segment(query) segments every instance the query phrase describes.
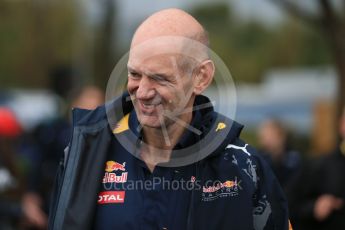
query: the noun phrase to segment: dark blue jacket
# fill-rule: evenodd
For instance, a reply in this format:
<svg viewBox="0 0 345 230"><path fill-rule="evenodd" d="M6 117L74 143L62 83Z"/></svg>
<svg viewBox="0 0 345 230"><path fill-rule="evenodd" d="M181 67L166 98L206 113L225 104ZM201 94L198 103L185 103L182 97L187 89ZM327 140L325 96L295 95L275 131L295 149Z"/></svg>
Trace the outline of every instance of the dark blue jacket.
<svg viewBox="0 0 345 230"><path fill-rule="evenodd" d="M275 177L265 162L256 154L255 150L238 138L243 126L213 111L213 107L199 110L201 121L198 128L203 131L201 137L207 145L199 144L198 149L205 149L216 142L214 150L206 156L199 156L195 163L181 167L189 168L196 187L186 192L184 199L175 199L173 193L166 193L174 208L159 206L159 201L154 197L149 198L145 192L135 191L141 196L134 196L137 202L136 217L132 221L124 222L126 215L133 215L134 208L131 212L118 210L122 218L114 216L108 229L173 229L182 230L201 229L272 230L288 230L288 213L286 199ZM74 109L73 114L73 134L69 145L65 152L65 159L61 161L55 186L49 220L49 229L58 230L83 230L95 228L95 222L99 221L99 194L105 170L105 164L109 158L109 151L115 139L119 140L125 136L132 138L128 130L117 134L117 138L114 137L113 131L116 124L125 115L133 111L132 103L126 99L127 95L125 94L106 106L100 107L93 111ZM143 208L140 204L150 199L158 205L151 205L151 209L160 208L166 208L166 222L162 223L161 218L156 222L151 220L150 226L147 221L152 210ZM122 160L118 160L121 165L123 161L133 162L135 157L123 150L116 151ZM210 102L205 96L197 96L194 106ZM126 191L128 195L128 205L132 191ZM134 174L128 166L128 175ZM107 114L111 117L116 119L108 119Z"/></svg>

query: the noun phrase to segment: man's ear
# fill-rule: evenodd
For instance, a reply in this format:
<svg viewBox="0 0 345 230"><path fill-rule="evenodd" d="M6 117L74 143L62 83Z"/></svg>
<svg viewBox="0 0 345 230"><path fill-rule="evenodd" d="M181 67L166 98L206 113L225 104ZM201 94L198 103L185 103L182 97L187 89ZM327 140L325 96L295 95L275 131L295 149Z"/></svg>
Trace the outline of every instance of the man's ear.
<svg viewBox="0 0 345 230"><path fill-rule="evenodd" d="M213 61L208 59L208 60L203 61L199 66L194 77L194 91L193 91L195 95L200 95L211 83L212 82L215 71L215 67Z"/></svg>

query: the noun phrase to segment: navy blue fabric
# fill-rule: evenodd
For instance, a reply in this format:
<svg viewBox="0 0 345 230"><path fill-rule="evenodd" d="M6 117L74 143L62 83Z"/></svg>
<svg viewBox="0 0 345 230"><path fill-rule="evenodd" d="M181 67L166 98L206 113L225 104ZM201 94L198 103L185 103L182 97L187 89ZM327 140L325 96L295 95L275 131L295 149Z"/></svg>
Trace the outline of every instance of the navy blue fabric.
<svg viewBox="0 0 345 230"><path fill-rule="evenodd" d="M110 191L125 191L125 199L124 203L107 204L98 204L96 212L94 229L104 230L113 229L162 229L174 226L174 229L185 229L187 225L188 212L192 190L184 189L187 185L191 186L191 177L195 175L194 165L190 165L182 167L172 168L156 166L153 172L151 173L144 162L134 156L119 144L117 138L113 138L107 161L114 161L123 164L125 161L125 172L121 171L116 173L118 176L128 172L127 183L103 183L99 192ZM199 138L196 133L186 130L178 144L178 148L184 148L196 142ZM131 111L129 119L129 126L139 139L141 139L140 126L134 111ZM194 114L191 125L195 127L200 124L201 116L197 110ZM174 181L171 185L167 183ZM138 186L133 189L136 183ZM113 220L116 216L116 221Z"/></svg>
<svg viewBox="0 0 345 230"><path fill-rule="evenodd" d="M125 145L135 149L135 144L140 142L140 132L134 133L138 123L131 103L125 93L121 98L117 99L106 110L103 106L93 111L74 111L74 126L73 135L64 159L61 163L54 192L54 197L49 219L49 230L128 229L211 230L226 230L230 229L241 230L288 230L288 213L286 200L278 182L267 164L254 149L238 138L243 126L213 111L213 107L199 110L200 114L194 113L192 124L202 131L201 137L187 130L175 148L182 148L196 142L198 146L193 153L199 153L198 149L206 149L210 146L216 147L205 156L197 156L195 163L181 167L169 168L157 166L151 174L144 162L130 154L118 141L125 137L134 139L132 146ZM153 187L129 187L131 182L146 182L163 178L167 181L183 182L190 189L184 189L180 186L178 190L166 188L166 184L157 184ZM114 137L111 131L122 116L131 112L129 119L132 132L125 131ZM205 96L197 96L195 102L196 106L211 102ZM116 176L116 181L101 181L106 172ZM112 196L112 202L103 202L110 191L118 196ZM107 117L110 113L117 116L109 127ZM109 163L109 167L105 168L105 163ZM196 179L191 186L192 178ZM126 172L127 178L123 177Z"/></svg>
<svg viewBox="0 0 345 230"><path fill-rule="evenodd" d="M110 190L120 190L125 191L125 199L124 203L116 204L98 204L96 212L94 229L161 229L167 227L174 226L174 229L186 229L187 223L187 214L191 192L182 190L176 191L162 188L164 187L163 179L169 181L184 178L185 181L191 178L193 167L184 167L180 169L175 169L160 167L156 167L153 173L149 172L147 168L143 167L136 158L129 154L125 157L117 155L116 160L120 162L126 162L126 169L128 172L128 181L136 182L141 181L135 190L130 187L135 183L128 183L122 187L121 184ZM109 189L112 185L108 184L106 189L102 188L101 190ZM149 180L152 185L147 185ZM158 178L160 181L158 184Z"/></svg>

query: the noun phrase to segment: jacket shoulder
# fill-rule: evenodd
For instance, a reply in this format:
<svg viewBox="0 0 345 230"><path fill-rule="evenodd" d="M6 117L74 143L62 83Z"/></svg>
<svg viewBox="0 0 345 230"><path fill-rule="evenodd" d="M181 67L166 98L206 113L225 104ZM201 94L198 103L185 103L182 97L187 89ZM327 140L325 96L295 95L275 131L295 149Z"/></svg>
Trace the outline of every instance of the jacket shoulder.
<svg viewBox="0 0 345 230"><path fill-rule="evenodd" d="M222 168L227 168L226 172L234 170L241 175L243 179L247 181L255 187L253 188L260 189L263 184L275 184L276 179L270 167L264 158L258 153L256 149L238 137L229 142L226 146L218 155L218 166Z"/></svg>
<svg viewBox="0 0 345 230"><path fill-rule="evenodd" d="M112 127L126 114L132 109L132 104L128 102L128 93L126 92L118 97L93 110L87 110L78 108L74 108L72 111L73 118L72 116L74 126L82 126L95 124L102 121L107 120Z"/></svg>
<svg viewBox="0 0 345 230"><path fill-rule="evenodd" d="M72 115L73 125L76 126L80 126L94 124L106 118L105 105L102 105L93 110L89 110L78 108L73 108L72 111Z"/></svg>

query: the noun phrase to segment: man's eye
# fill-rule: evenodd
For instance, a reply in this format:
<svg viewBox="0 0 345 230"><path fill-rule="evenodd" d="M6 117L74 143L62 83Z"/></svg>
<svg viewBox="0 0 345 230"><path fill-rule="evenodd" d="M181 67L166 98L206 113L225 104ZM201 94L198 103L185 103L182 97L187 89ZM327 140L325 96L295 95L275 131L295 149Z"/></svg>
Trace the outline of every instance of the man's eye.
<svg viewBox="0 0 345 230"><path fill-rule="evenodd" d="M152 79L154 79L156 81L161 82L165 82L166 80L167 79L162 76L158 75L154 75L153 77L152 75Z"/></svg>
<svg viewBox="0 0 345 230"><path fill-rule="evenodd" d="M138 73L134 72L130 72L129 71L128 76L134 78L139 78L140 76Z"/></svg>

